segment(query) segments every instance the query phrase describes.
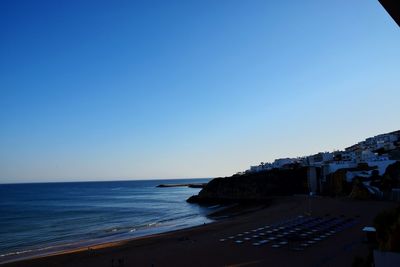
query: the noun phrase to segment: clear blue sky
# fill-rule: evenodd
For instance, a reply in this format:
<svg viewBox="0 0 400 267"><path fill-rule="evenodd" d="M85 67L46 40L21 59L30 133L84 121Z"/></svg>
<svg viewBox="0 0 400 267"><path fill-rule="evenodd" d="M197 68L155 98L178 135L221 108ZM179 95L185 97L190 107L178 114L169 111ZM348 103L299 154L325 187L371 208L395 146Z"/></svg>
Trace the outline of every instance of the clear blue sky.
<svg viewBox="0 0 400 267"><path fill-rule="evenodd" d="M211 177L231 174L263 161L270 161L279 157L308 155L317 152L343 148L370 136L400 128L400 29L376 0L304 1L231 1L16 1L0 1L0 182L58 181L198 177Z"/></svg>

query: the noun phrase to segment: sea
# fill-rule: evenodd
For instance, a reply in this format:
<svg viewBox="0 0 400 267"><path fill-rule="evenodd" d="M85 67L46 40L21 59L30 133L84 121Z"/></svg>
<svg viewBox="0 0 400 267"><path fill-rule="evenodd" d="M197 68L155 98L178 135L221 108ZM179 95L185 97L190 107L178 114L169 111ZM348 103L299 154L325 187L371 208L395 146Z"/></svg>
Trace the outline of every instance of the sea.
<svg viewBox="0 0 400 267"><path fill-rule="evenodd" d="M212 222L207 216L215 207L208 207L186 203L187 198L198 193L201 189L184 187L170 187L160 188L155 186L161 184L206 183L210 179L180 179L178 180L157 180L55 183L10 184L0 184L0 263L82 247L113 241L122 240L194 226Z"/></svg>

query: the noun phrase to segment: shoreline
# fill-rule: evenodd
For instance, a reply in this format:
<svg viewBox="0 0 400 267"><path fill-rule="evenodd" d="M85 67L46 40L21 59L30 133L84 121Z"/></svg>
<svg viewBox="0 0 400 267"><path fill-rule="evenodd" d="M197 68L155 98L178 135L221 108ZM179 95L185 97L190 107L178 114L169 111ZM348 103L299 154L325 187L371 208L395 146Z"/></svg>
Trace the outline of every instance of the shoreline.
<svg viewBox="0 0 400 267"><path fill-rule="evenodd" d="M248 262L248 266L261 266L279 264L283 266L311 266L317 266L324 262L323 266L349 266L355 255L366 255L366 246L361 242L362 236L361 227L372 223L373 217L382 209L395 207L398 203L371 201L358 201L345 198L338 198L318 197L311 200L313 216L325 216L329 214L333 216L342 216L357 217L359 223L347 232L323 241L320 246L313 247L301 253L283 250L274 250L270 252L271 248L255 248L251 246L223 243L218 240L238 232L267 224L272 224L278 221L300 215L304 215L309 211L309 203L310 199L304 196L275 197L272 205L251 212L206 224L162 233L144 236L122 241L111 242L78 249L70 250L13 262L2 263L1 266L13 267L38 266L102 266L109 267L113 261L121 260L129 266L180 266L234 266L241 263Z"/></svg>
<svg viewBox="0 0 400 267"><path fill-rule="evenodd" d="M153 238L161 236L165 234L172 234L177 233L181 231L190 230L195 228L205 226L200 224L200 225L191 226L184 228L173 230L168 230L164 232L156 233L140 236L118 240L112 241L107 241L98 243L94 243L90 245L84 245L78 246L74 248L57 250L57 251L23 257L18 259L12 259L4 262L0 262L0 266L15 263L23 262L28 261L50 257L56 256L76 253L106 248L110 248L126 244L132 242L140 240L149 238ZM216 220L215 222L211 222L205 225L213 224L217 222ZM62 246L69 246L68 244L66 245L59 245ZM79 243L84 243L87 241L83 241Z"/></svg>
<svg viewBox="0 0 400 267"><path fill-rule="evenodd" d="M5 194L4 199L13 199L15 193L21 194L21 198L14 203L5 201L1 206L4 212L3 216L6 223L2 229L0 249L0 263L16 261L101 244L126 240L190 227L212 221L205 216L214 210L206 206L200 208L195 205L190 205L184 201L191 195L197 194L200 189L181 188L175 189L155 188L162 181L157 180L88 182L80 183L73 182L67 183L42 183L19 185L2 185L1 189L11 193ZM162 180L165 183L200 183L208 181L208 178L207 179ZM54 200L43 206L41 200L47 198ZM23 216L14 212L19 209L24 210ZM145 205L134 203L137 199L147 204ZM106 195L106 198L98 197L97 193ZM41 211L40 217L35 211ZM72 205L64 205L64 201Z"/></svg>
<svg viewBox="0 0 400 267"><path fill-rule="evenodd" d="M123 244L133 241L138 240L154 237L165 234L173 233L207 225L218 222L219 219L214 219L214 221L202 224L199 224L182 228L167 230L160 230L160 232L156 231L152 233L140 235L133 237L129 237L118 239L113 240L112 236L104 239L111 239L107 241L93 241L87 240L77 241L76 243L64 244L56 245L52 247L49 247L47 252L39 253L35 252L47 250L47 248L32 249L32 255L21 256L20 258L11 259L3 261L0 261L0 266L11 263L15 263L24 261L28 261L40 258L50 257L60 255L92 250L101 248L117 246ZM22 254L22 252L16 252L12 257L15 255ZM26 252L27 255L31 252ZM4 256L5 259L8 256Z"/></svg>
<svg viewBox="0 0 400 267"><path fill-rule="evenodd" d="M28 255L9 259L10 260L0 261L0 266L7 264L33 260L36 259L61 255L74 253L112 247L143 239L155 237L166 234L172 234L193 229L220 222L220 221L244 214L253 212L259 210L261 205L250 205L233 204L229 205L217 205L217 209L212 211L206 216L213 221L181 228L156 231L152 233L118 239L112 240L114 238L109 237L110 240L106 241L96 241L84 240L69 244L62 244L51 247L45 252L40 253L39 251L43 251L47 248L39 248L32 251L32 254L26 253ZM16 253L17 255L23 253Z"/></svg>

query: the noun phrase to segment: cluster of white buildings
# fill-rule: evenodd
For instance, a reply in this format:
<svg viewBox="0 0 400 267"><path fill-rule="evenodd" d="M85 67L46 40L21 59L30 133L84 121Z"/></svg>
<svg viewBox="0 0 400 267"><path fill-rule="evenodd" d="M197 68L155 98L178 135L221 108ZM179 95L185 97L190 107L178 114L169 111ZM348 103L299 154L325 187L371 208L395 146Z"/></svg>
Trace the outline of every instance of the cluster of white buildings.
<svg viewBox="0 0 400 267"><path fill-rule="evenodd" d="M384 153L396 149L400 149L400 131L390 132L392 133L383 134L368 138L365 140L347 148L343 151L325 152L321 152L310 156L295 158L285 158L277 159L271 163L262 163L256 166L252 166L246 172L251 173L269 170L275 168L285 168L295 164L302 166L317 167L321 167L325 175L332 173L340 169L347 168L356 168L361 163L367 164L371 167L376 167L380 175L384 174L386 167L395 162L396 160L389 157L389 155Z"/></svg>
<svg viewBox="0 0 400 267"><path fill-rule="evenodd" d="M296 159L286 158L282 158L280 159L276 159L274 162L270 163L263 163L263 162L259 165L255 166L251 166L249 170L247 171L252 172L258 172L275 168L283 168L284 166L296 163Z"/></svg>

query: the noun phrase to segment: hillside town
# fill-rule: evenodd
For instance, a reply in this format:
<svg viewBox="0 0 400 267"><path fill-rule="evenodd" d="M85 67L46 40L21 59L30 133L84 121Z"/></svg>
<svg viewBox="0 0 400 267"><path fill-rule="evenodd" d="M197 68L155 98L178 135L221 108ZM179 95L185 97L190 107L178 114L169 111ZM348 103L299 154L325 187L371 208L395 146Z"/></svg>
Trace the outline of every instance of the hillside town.
<svg viewBox="0 0 400 267"><path fill-rule="evenodd" d="M365 178L363 184L371 193L377 195L381 194L380 190L376 187L372 185L368 178L375 176L383 176L389 166L400 160L400 130L383 134L368 138L341 151L323 152L303 157L291 158L283 158L277 159L271 163L266 163L262 162L258 165L252 166L244 172L237 173L238 175L256 173L262 172L274 169L289 169L295 167L307 167L309 171L308 180L309 187L311 192L318 193L322 190L323 184L328 182L329 177L332 177L334 173L340 170L345 176L346 182L352 182L356 178ZM400 195L400 189L399 193L396 195Z"/></svg>
<svg viewBox="0 0 400 267"><path fill-rule="evenodd" d="M400 147L400 130L389 133L383 134L372 137L344 149L344 151L322 152L312 155L303 157L291 158L280 158L271 163L261 163L260 165L252 166L246 172L251 173L269 170L276 168L287 168L294 164L302 166L307 166L324 167L326 175L340 169L357 167L361 163L365 163L372 167L373 166L378 167L380 175L384 173L387 166L400 159L400 155L399 151Z"/></svg>

